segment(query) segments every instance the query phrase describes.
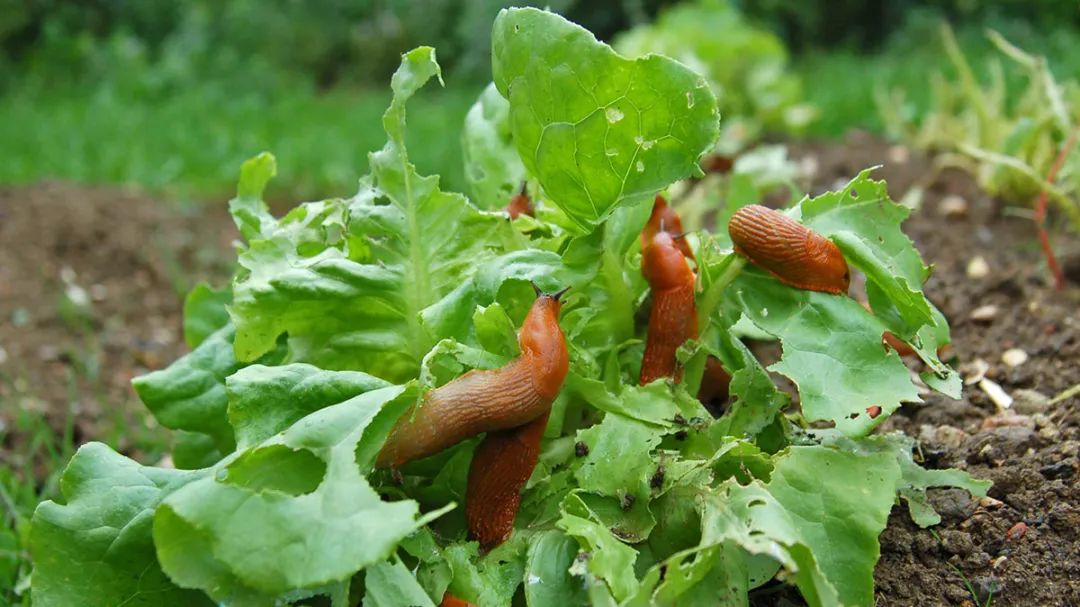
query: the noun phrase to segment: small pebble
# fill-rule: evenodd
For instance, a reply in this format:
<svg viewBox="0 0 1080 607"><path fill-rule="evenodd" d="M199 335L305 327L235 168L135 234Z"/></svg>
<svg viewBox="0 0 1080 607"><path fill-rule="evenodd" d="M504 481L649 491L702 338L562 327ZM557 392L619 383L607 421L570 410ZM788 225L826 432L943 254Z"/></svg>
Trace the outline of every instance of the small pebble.
<svg viewBox="0 0 1080 607"><path fill-rule="evenodd" d="M963 198L956 195L950 195L943 198L940 202L938 208L940 214L949 218L961 218L967 215L968 209L968 202Z"/></svg>
<svg viewBox="0 0 1080 607"><path fill-rule="evenodd" d="M1001 357L1003 363L1010 367L1015 368L1025 363L1029 357L1025 351L1019 348L1011 348L1004 352Z"/></svg>
<svg viewBox="0 0 1080 607"><path fill-rule="evenodd" d="M990 564L992 569L999 569L1007 560L1007 556L1001 555L1003 556L999 556L992 560Z"/></svg>
<svg viewBox="0 0 1080 607"><path fill-rule="evenodd" d="M970 319L979 322L988 322L993 320L997 315L999 310L997 306L992 304L976 307L970 314Z"/></svg>
<svg viewBox="0 0 1080 607"><path fill-rule="evenodd" d="M999 409L1006 409L1012 406L1013 399L999 384L987 378L983 378L978 382L978 386Z"/></svg>
<svg viewBox="0 0 1080 607"><path fill-rule="evenodd" d="M960 370L964 380L964 385L973 385L981 381L986 375L990 368L989 364L980 357L968 363L961 365Z"/></svg>
<svg viewBox="0 0 1080 607"><path fill-rule="evenodd" d="M1014 404L1014 409L1019 413L1025 415L1031 415L1044 413L1050 409L1050 399L1045 395L1035 390L1027 389L1018 389L1013 392Z"/></svg>
<svg viewBox="0 0 1080 607"><path fill-rule="evenodd" d="M1021 521L1012 526L1006 533L1006 541L1015 541L1024 537L1027 532L1027 524Z"/></svg>
<svg viewBox="0 0 1080 607"><path fill-rule="evenodd" d="M1076 468L1072 463L1066 460L1057 463L1044 466L1039 469L1040 473L1046 478L1050 480L1065 480L1070 478L1076 474Z"/></svg>
<svg viewBox="0 0 1080 607"><path fill-rule="evenodd" d="M969 436L962 430L953 426L943 425L937 428L935 432L935 439L937 443L946 448L951 449L958 449Z"/></svg>
<svg viewBox="0 0 1080 607"><path fill-rule="evenodd" d="M988 510L995 510L1000 508L1003 504L1000 500L987 496L983 496L978 499L978 503L979 507Z"/></svg>
<svg viewBox="0 0 1080 607"><path fill-rule="evenodd" d="M966 271L967 276L972 279L982 279L989 275L990 269L986 260L981 256L976 256L970 260L967 266Z"/></svg>

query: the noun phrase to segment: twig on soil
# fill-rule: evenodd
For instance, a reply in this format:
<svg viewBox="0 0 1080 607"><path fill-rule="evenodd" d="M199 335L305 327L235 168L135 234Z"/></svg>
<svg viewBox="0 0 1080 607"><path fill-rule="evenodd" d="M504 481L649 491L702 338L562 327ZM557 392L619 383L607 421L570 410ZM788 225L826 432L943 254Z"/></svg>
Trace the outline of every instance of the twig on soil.
<svg viewBox="0 0 1080 607"><path fill-rule="evenodd" d="M1049 236L1046 226L1046 212L1049 188L1054 182L1064 162L1077 140L1077 136L1080 131L1080 124L1076 124L1072 130L1068 138L1063 145L1046 178L1047 186L1042 187L1035 206L1035 220L1038 231L1038 238L1049 268L1053 276L1057 290L1065 290L1065 277L1053 253L1049 240Z"/></svg>
<svg viewBox="0 0 1080 607"><path fill-rule="evenodd" d="M1058 394L1048 401L1049 405L1053 405L1075 396L1080 395L1080 383L1066 389Z"/></svg>

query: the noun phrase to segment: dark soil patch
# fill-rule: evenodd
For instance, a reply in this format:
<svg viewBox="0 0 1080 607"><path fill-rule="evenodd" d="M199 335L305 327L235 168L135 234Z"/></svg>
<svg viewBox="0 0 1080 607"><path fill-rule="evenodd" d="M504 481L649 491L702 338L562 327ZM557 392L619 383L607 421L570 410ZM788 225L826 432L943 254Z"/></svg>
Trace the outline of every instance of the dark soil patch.
<svg viewBox="0 0 1080 607"><path fill-rule="evenodd" d="M830 189L868 165L883 164L877 176L887 180L893 199L900 199L915 185L925 189L921 207L905 224L905 230L935 270L925 289L952 325L954 362L970 374L976 360L987 362L986 375L1016 399L1010 410L1001 412L978 385L967 385L959 402L931 394L924 405L906 406L884 425L883 430L901 429L919 438L925 466L936 468L956 467L995 482L987 500L973 500L959 489L931 492L944 521L931 531L913 525L904 507L896 507L881 540L882 557L876 569L878 605L960 605L974 600L965 580L970 583L982 606L992 592L994 605L1080 606L1080 489L1076 460L1080 445L1080 398L1073 397L1049 406L1047 399L1080 382L1080 289L1075 277L1066 292L1054 291L1035 241L1032 221L984 195L969 175L951 169L934 176L928 160L856 134L842 145L801 145L792 150L794 157L814 156L819 166L815 189ZM960 196L967 204L966 214L945 215L943 201L949 196ZM1013 347L1024 350L1029 360L1013 368L1003 362L1002 354ZM968 266L977 255L984 259L990 271L982 278L968 277ZM992 318L980 322L971 318L973 310L989 304L998 308ZM1055 240L1059 247L1069 235L1061 233Z"/></svg>
<svg viewBox="0 0 1080 607"><path fill-rule="evenodd" d="M66 428L74 445L90 440L104 440L128 454L144 444L161 443L161 434L130 388L130 378L169 363L185 351L181 329L182 294L198 279L227 276L233 257L228 245L234 234L224 212L205 213L201 218L139 195L112 188L98 188L46 183L31 187L0 187L0 404L0 466L40 473L44 462L31 460L43 455L40 444L30 444L32 428L42 428L35 418L43 418L60 437Z"/></svg>

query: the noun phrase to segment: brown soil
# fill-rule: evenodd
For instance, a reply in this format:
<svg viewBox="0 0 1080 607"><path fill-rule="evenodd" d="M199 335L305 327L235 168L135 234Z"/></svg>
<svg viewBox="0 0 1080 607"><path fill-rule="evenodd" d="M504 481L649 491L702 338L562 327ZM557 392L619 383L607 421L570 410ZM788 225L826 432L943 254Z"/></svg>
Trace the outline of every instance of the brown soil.
<svg viewBox="0 0 1080 607"><path fill-rule="evenodd" d="M68 431L75 446L90 439L105 440L125 453L160 445L160 434L129 386L132 377L167 364L184 352L180 315L182 295L197 279L226 276L233 257L228 245L234 233L223 211L202 217L123 190L44 183L32 187L0 187L0 459L0 466L40 474L50 455L32 438L42 416L56 432Z"/></svg>
<svg viewBox="0 0 1080 607"><path fill-rule="evenodd" d="M1033 236L1033 224L983 195L968 175L950 170L933 177L929 162L915 154L903 155L874 139L855 135L841 145L796 144L791 151L796 158L813 156L819 166L813 189L823 192L872 164L886 165L879 173L898 200L915 184L926 188L921 207L904 226L935 271L926 289L953 326L955 363L964 366L980 359L988 364L986 375L1017 399L1004 416L977 385L968 386L960 402L930 395L925 404L905 407L885 425L919 437L925 466L957 467L994 481L989 500L973 500L960 490L931 492L944 521L931 531L917 528L898 505L882 538L882 557L876 569L878 605L973 605L972 590L983 606L992 592L994 605L1041 606L1080 605L1080 488L1077 483L1077 454L1080 436L1077 396L1049 406L1046 399L1080 382L1080 264L1072 263L1071 287L1064 293L1052 290ZM224 278L233 257L228 246L235 234L220 204L199 218L143 198L113 190L47 184L26 188L0 188L0 348L0 403L0 422L10 426L21 410L48 417L54 428L62 428L69 410L74 417L75 442L106 438L117 412L138 426L152 423L129 388L130 377L166 364L184 351L180 320L181 293L198 277ZM68 282L77 285L91 297L87 313L68 314L60 301ZM1 432L0 467L22 458L19 433ZM967 200L967 214L945 217L941 200L953 193ZM792 592L784 591L759 595L753 604L802 604ZM1013 369L1002 362L1003 351L1022 348L1030 359ZM981 255L991 271L982 279L968 278L967 265ZM115 433L110 442L122 450L138 450L128 433ZM974 308L997 305L994 317L978 322L969 318Z"/></svg>
<svg viewBox="0 0 1080 607"><path fill-rule="evenodd" d="M924 405L907 406L885 424L883 430L901 429L919 438L925 466L935 468L957 467L994 482L987 501L972 500L963 490L935 490L931 497L943 517L942 524L928 531L913 525L904 507L897 506L881 539L882 556L875 570L878 606L975 604L968 583L983 606L992 592L995 606L1080 606L1080 486L1077 482L1077 453L1080 446L1080 398L1073 397L1049 406L1045 400L1080 382L1080 282L1073 265L1069 288L1064 292L1054 291L1035 241L1033 222L984 195L969 175L952 169L935 176L927 160L915 154L906 154L865 136L853 135L842 145L801 145L792 150L794 157L814 156L819 166L815 189L829 190L867 166L882 164L878 177L887 179L893 199L900 199L914 184L926 188L921 207L904 226L934 271L925 290L946 315L952 328L954 361L963 371L979 358L989 365L986 375L1017 399L1003 414L977 385L966 386L959 402L931 394ZM967 214L946 217L941 201L952 194L967 201ZM1003 362L1002 354L1013 347L1022 349L1030 358L1013 369ZM978 255L986 261L990 272L982 279L968 277L967 266ZM993 319L972 321L971 312L983 305L998 306ZM1066 235L1060 231L1054 242L1060 248Z"/></svg>

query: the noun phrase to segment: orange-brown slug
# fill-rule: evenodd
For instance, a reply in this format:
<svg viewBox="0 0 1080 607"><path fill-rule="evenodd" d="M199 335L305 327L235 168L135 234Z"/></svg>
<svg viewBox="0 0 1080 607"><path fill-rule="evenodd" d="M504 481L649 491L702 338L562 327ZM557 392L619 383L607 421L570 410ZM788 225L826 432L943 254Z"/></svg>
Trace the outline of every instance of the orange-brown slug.
<svg viewBox="0 0 1080 607"><path fill-rule="evenodd" d="M558 317L561 306L559 299L564 291L553 295L538 294L519 332L518 341L522 354L502 367L490 370L473 370L446 384L430 391L420 403L402 416L391 432L376 460L377 467L399 467L411 461L429 456L480 433L504 430L524 425L545 414L560 391L568 369L568 352L564 336L558 324Z"/></svg>
<svg viewBox="0 0 1080 607"><path fill-rule="evenodd" d="M459 598L447 592L444 595L440 603L439 607L477 607L472 603Z"/></svg>
<svg viewBox="0 0 1080 607"><path fill-rule="evenodd" d="M680 216L674 209L667 205L665 198L658 194L655 198L651 215L640 236L642 251L649 247L655 235L662 231L671 234L675 239L676 245L683 255L692 260L694 259L694 254L687 241L681 237L684 232Z"/></svg>
<svg viewBox="0 0 1080 607"><path fill-rule="evenodd" d="M642 272L649 284L652 292L652 299L645 350L641 366L639 381L643 385L662 377L680 379L681 370L677 369L676 351L687 340L696 338L698 334L697 314L695 303L695 275L671 234L664 230L654 234L642 257Z"/></svg>
<svg viewBox="0 0 1080 607"><path fill-rule="evenodd" d="M847 293L850 281L849 268L839 248L831 241L780 212L758 205L749 205L738 210L729 221L728 227L736 252L770 273L784 283L797 288L838 294Z"/></svg>
<svg viewBox="0 0 1080 607"><path fill-rule="evenodd" d="M516 194L512 197L505 210L509 216L511 220L515 219L522 215L534 216L534 211L531 200L527 192L527 182L523 182L520 192Z"/></svg>
<svg viewBox="0 0 1080 607"><path fill-rule="evenodd" d="M479 542L481 551L485 552L507 540L511 534L521 498L521 490L531 475L539 458L540 446L550 411L526 424L515 428L488 433L475 452L470 467L466 490L465 511L467 526L471 538Z"/></svg>

